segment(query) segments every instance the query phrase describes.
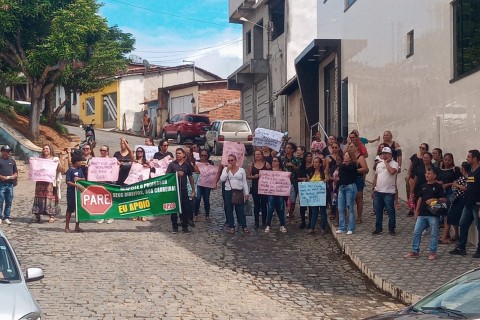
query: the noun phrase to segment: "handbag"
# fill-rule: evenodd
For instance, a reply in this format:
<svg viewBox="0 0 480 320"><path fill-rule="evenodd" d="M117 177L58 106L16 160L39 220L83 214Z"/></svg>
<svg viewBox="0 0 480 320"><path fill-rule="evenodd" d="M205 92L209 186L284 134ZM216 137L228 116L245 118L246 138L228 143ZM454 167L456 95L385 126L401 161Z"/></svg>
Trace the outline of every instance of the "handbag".
<svg viewBox="0 0 480 320"><path fill-rule="evenodd" d="M233 189L230 182L228 175L227 174L227 179L229 183L231 189L232 195L231 203L234 205L237 205L244 204L245 200L244 194L242 190Z"/></svg>
<svg viewBox="0 0 480 320"><path fill-rule="evenodd" d="M436 203L435 205L431 206L427 205L428 210L434 215L437 216L446 216L447 214L447 204L445 203Z"/></svg>

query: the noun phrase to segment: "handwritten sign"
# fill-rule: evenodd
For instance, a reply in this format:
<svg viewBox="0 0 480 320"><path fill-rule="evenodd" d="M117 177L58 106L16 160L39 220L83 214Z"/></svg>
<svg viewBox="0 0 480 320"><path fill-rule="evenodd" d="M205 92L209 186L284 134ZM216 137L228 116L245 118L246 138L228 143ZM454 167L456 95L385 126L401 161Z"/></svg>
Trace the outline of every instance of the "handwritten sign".
<svg viewBox="0 0 480 320"><path fill-rule="evenodd" d="M290 181L290 173L285 171L280 171L260 170L259 172L258 193L263 195L286 196L290 195L291 182Z"/></svg>
<svg viewBox="0 0 480 320"><path fill-rule="evenodd" d="M57 173L57 169L59 162L51 159L38 158L34 157L29 157L29 167L28 180L33 181L39 181L53 183L56 178Z"/></svg>
<svg viewBox="0 0 480 320"><path fill-rule="evenodd" d="M135 163L132 163L130 171L128 176L124 183L128 185L143 181L149 179L150 172L150 168L148 167L144 167L142 164L134 162Z"/></svg>
<svg viewBox="0 0 480 320"><path fill-rule="evenodd" d="M119 172L119 166L117 158L94 157L89 160L88 175L88 181L103 182L112 182L118 180Z"/></svg>
<svg viewBox="0 0 480 320"><path fill-rule="evenodd" d="M156 177L165 175L169 163L173 161L171 157L169 155L161 160L155 159L151 161L151 165L154 169L155 167L155 172L153 172L151 173L151 177Z"/></svg>
<svg viewBox="0 0 480 320"><path fill-rule="evenodd" d="M198 182L198 186L210 188L215 188L217 181L218 167L213 165L208 164L204 164L198 162L196 163L200 171L200 176Z"/></svg>
<svg viewBox="0 0 480 320"><path fill-rule="evenodd" d="M221 164L225 166L229 165L228 164L228 155L233 154L236 156L237 160L237 166L242 167L245 157L245 147L243 143L239 143L230 141L225 141L223 145L223 150Z"/></svg>
<svg viewBox="0 0 480 320"><path fill-rule="evenodd" d="M158 152L158 147L156 146L137 145L136 145L135 144L135 149L133 150L137 150L138 147L140 147L144 149L145 151L145 157L147 161L152 160L154 156L155 153Z"/></svg>
<svg viewBox="0 0 480 320"><path fill-rule="evenodd" d="M299 194L300 206L326 206L326 182L299 182Z"/></svg>
<svg viewBox="0 0 480 320"><path fill-rule="evenodd" d="M278 152L279 152L282 145L283 133L276 131L263 128L255 128L255 134L253 140L253 145L263 147L261 146L266 146Z"/></svg>

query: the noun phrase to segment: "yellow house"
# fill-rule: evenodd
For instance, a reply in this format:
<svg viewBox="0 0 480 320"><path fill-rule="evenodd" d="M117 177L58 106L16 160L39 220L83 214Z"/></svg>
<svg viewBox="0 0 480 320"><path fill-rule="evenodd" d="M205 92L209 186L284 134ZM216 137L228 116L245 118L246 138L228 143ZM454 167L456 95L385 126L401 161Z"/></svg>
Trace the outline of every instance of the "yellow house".
<svg viewBox="0 0 480 320"><path fill-rule="evenodd" d="M119 98L119 81L115 81L98 92L90 93L82 93L80 96L80 110L79 114L80 120L87 124L93 122L97 128L116 128L120 127L120 120L118 116L120 103Z"/></svg>

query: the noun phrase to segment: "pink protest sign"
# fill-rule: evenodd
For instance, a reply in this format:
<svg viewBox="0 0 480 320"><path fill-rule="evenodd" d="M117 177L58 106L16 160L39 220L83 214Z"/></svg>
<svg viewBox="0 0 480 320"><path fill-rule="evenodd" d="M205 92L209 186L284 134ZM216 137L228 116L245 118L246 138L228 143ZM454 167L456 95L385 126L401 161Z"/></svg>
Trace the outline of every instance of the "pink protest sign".
<svg viewBox="0 0 480 320"><path fill-rule="evenodd" d="M228 164L228 155L233 154L236 156L237 160L237 166L242 167L245 157L245 147L243 143L232 142L230 141L225 141L223 145L222 161L221 162L222 165L227 166Z"/></svg>
<svg viewBox="0 0 480 320"><path fill-rule="evenodd" d="M264 195L285 196L289 196L290 194L291 183L290 178L290 173L285 171L260 170L259 173L258 193Z"/></svg>
<svg viewBox="0 0 480 320"><path fill-rule="evenodd" d="M155 177L161 176L166 174L166 171L169 163L173 161L173 159L171 157L167 156L161 160L155 159L150 162L152 167L155 168L155 172L152 172L151 175L152 178Z"/></svg>
<svg viewBox="0 0 480 320"><path fill-rule="evenodd" d="M136 163L132 163L129 175L125 181L125 184L129 184L128 185L132 184L146 180L148 180L150 175L150 167L144 167L142 164L134 162Z"/></svg>
<svg viewBox="0 0 480 320"><path fill-rule="evenodd" d="M115 182L118 180L119 170L119 166L117 158L98 157L94 157L90 159L88 169L88 180L98 182Z"/></svg>
<svg viewBox="0 0 480 320"><path fill-rule="evenodd" d="M33 181L39 181L53 183L56 177L57 173L57 169L59 162L51 159L47 159L31 157L29 160L29 167L28 180Z"/></svg>
<svg viewBox="0 0 480 320"><path fill-rule="evenodd" d="M200 171L200 174L197 185L203 187L212 188L212 189L216 187L217 182L218 166L211 165L209 164L205 164L197 162L198 163L196 163Z"/></svg>

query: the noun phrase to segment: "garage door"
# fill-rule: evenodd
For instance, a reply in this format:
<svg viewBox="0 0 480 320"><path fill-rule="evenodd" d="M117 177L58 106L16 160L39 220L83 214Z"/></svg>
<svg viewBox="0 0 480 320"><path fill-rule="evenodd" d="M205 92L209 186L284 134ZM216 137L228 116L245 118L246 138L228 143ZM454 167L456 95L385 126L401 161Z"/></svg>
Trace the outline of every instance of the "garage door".
<svg viewBox="0 0 480 320"><path fill-rule="evenodd" d="M269 128L268 95L267 82L266 78L255 84L256 94L256 107L257 127L265 128Z"/></svg>
<svg viewBox="0 0 480 320"><path fill-rule="evenodd" d="M251 87L242 92L242 107L243 105L242 116L243 120L247 121L251 128L255 128L254 120L253 115L254 114L253 109L253 88Z"/></svg>
<svg viewBox="0 0 480 320"><path fill-rule="evenodd" d="M185 96L177 97L171 99L171 103L170 116L172 116L181 113L194 113L192 101L193 95L189 95Z"/></svg>

